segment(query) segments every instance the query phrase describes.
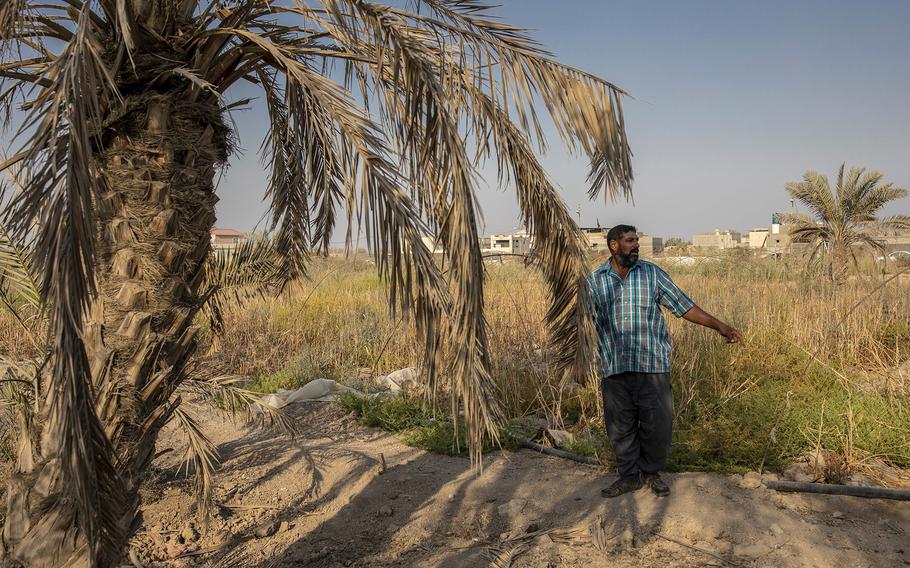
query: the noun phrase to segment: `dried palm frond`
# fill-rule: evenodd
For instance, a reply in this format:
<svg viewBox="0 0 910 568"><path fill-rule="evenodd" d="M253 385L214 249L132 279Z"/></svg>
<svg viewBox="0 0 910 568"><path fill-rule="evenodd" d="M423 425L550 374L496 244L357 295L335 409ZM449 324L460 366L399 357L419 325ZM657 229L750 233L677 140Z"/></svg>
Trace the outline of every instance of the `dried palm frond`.
<svg viewBox="0 0 910 568"><path fill-rule="evenodd" d="M70 41L44 74L50 84L36 95L22 128L32 131L20 155L27 174L24 185L28 190L17 195L12 203L11 234L20 239L31 233L33 220L38 219L33 265L41 276L42 300L48 310L52 352L46 442L56 447L63 466L63 488L76 506L80 522L95 559L110 558L122 538L119 520L125 496L122 481L114 468L112 447L95 412L90 386L90 371L82 338L83 317L94 291L93 263L94 231L93 201L97 192L97 175L92 172L92 147L98 134L103 99L117 96L98 53L98 45L86 5L78 14L74 32L57 30Z"/></svg>
<svg viewBox="0 0 910 568"><path fill-rule="evenodd" d="M490 561L489 568L511 568L516 558L530 549L530 544L526 541L521 541L516 543L509 542L495 547L488 547L484 552L484 556Z"/></svg>
<svg viewBox="0 0 910 568"><path fill-rule="evenodd" d="M233 375L216 375L202 363L196 363L187 369L187 376L178 388L177 392L196 396L222 410L232 417L240 416L247 422L276 429L285 434L295 437L299 432L297 421L280 408L276 408L264 403L260 399L263 394L246 389L242 385L249 381L249 377Z"/></svg>
<svg viewBox="0 0 910 568"><path fill-rule="evenodd" d="M178 408L174 411L173 419L184 434L186 441L186 447L183 460L183 466L188 476L192 465L197 508L204 520L208 519L211 509L214 488L213 481L214 470L219 460L217 449L211 441L200 428L197 421L182 409Z"/></svg>
<svg viewBox="0 0 910 568"><path fill-rule="evenodd" d="M68 496L78 507L95 564L107 562L101 550L116 550L111 513L120 504L100 499L120 491L111 467L115 452L92 410L94 399L82 334L86 312L95 295L96 204L102 202L94 158L107 153L105 130L122 123L138 124L145 107L134 103L138 93L152 92L224 113L220 99L231 86L243 81L263 90L271 121L262 152L270 167L268 194L282 270L290 275L303 273L311 253L326 250L339 211L364 227L379 271L389 288L391 310L413 317L428 382L435 388L438 374L449 380L453 408L463 410L474 462L486 438L496 438L501 417L491 371L483 301L483 267L476 236L480 224L475 167L495 153L502 179L514 179L524 220L535 237L542 268L554 300L547 316L563 377L583 377L588 367L591 336L587 307L583 240L531 148L546 146L534 104L540 101L567 147L589 158L590 196L628 196L632 178L621 100L625 93L608 82L553 60L525 31L495 19L490 5L474 0L423 0L413 9L362 0L271 0L225 3L215 0L106 0L53 3L7 0L0 8L0 37L11 61L0 64L0 108L7 124L18 115L21 150L0 165L1 171L19 163L27 190L14 202L12 236L20 240L37 220L34 266L41 274L41 301L49 316L52 355L49 439L61 443ZM421 240L425 233L437 236L451 267L443 277ZM219 135L211 139L219 161L229 156L230 135L218 117L210 117ZM140 411L143 420L170 411L172 401L164 395ZM183 362L177 361L168 388L181 384ZM203 234L207 216L185 216L200 223L191 233ZM8 113L19 102L26 114ZM104 393L119 392L114 384L106 384Z"/></svg>

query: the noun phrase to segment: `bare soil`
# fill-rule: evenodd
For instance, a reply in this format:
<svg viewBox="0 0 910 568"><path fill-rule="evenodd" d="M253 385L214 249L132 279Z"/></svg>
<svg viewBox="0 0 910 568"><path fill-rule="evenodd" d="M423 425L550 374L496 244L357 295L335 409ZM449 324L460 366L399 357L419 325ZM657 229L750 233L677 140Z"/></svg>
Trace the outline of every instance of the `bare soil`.
<svg viewBox="0 0 910 568"><path fill-rule="evenodd" d="M601 499L600 490L616 478L610 471L528 451L491 453L485 457L483 473L476 477L467 459L432 454L403 445L394 435L364 427L330 402L296 404L293 412L305 425L305 435L297 440L245 428L205 408L195 414L218 447L223 462L215 481L218 507L207 529L195 520L192 485L179 468L184 445L178 431L165 430L144 493L144 521L133 543L133 561L148 568L163 566L325 567L356 566L458 567L490 565L493 556L505 566L541 567L570 566L845 566L868 567L910 565L910 508L906 502L801 494L780 494L735 476L696 473L670 474L671 496L659 498L646 489L611 500Z"/></svg>

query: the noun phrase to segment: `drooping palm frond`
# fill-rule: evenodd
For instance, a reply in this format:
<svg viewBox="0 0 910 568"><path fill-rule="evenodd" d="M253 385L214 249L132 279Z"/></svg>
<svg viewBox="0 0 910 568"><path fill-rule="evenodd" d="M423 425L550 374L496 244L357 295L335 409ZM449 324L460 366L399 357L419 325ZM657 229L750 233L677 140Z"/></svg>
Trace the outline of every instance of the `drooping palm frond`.
<svg viewBox="0 0 910 568"><path fill-rule="evenodd" d="M205 521L209 518L214 488L213 481L214 471L219 459L217 448L200 428L197 421L189 414L178 407L173 414L173 419L183 433L186 440L186 446L183 459L183 467L188 476L191 468L194 475L194 485L197 509Z"/></svg>
<svg viewBox="0 0 910 568"><path fill-rule="evenodd" d="M75 14L75 31L54 30L68 41L61 54L49 64L43 80L50 83L32 100L23 127L31 132L20 156L27 176L23 185L28 189L12 201L12 236L22 238L33 230L32 221L38 219L34 256L35 269L41 275L42 300L48 310L53 356L50 376L47 439L56 447L63 465L63 488L77 506L81 527L85 530L94 560L116 562L110 555L122 540L119 516L125 496L121 480L115 470L110 442L94 410L88 362L82 337L83 319L94 290L93 262L95 231L92 201L98 193L96 174L92 172L92 147L97 141L103 102L117 96L98 50L99 45L87 5ZM57 26L49 19L40 24L52 30Z"/></svg>

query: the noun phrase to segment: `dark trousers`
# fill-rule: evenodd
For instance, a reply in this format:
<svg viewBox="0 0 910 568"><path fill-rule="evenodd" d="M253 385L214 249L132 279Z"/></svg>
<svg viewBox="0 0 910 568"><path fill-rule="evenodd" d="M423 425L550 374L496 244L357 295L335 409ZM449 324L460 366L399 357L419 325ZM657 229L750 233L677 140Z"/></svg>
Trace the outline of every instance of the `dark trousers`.
<svg viewBox="0 0 910 568"><path fill-rule="evenodd" d="M665 468L672 437L673 404L670 375L666 373L648 373L626 372L604 378L601 382L605 416L605 426L617 460L618 472L621 476L631 476L640 473L655 473Z"/></svg>

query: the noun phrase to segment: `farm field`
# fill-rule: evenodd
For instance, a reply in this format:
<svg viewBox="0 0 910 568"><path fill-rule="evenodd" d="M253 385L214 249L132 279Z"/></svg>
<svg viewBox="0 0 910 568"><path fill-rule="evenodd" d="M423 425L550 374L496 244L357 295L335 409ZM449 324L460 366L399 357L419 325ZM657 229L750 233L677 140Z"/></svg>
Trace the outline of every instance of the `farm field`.
<svg viewBox="0 0 910 568"><path fill-rule="evenodd" d="M910 561L906 548L910 519L900 502L817 495L780 494L756 485L754 472L764 465L765 477L893 487L910 487L910 304L910 281L892 273L836 285L804 274L799 264L726 256L688 266L659 261L696 302L742 329L747 341L734 347L694 325L668 317L674 342L675 441L671 459L673 495L660 501L645 491L607 502L598 492L612 481L610 448L601 428L595 386L559 385L546 351L545 290L534 270L517 261L487 262L487 314L495 375L510 424L504 432L505 449L486 452L483 473L476 476L451 423L444 382L435 406L425 402L417 385L406 396L374 402L300 403L287 408L301 435L293 439L272 430L245 426L242 420L194 400L185 408L213 443L220 461L213 478L214 513L208 528L195 518L193 483L182 460L186 441L173 425L165 429L143 489L143 524L132 545L143 566L465 566L514 555L514 566L586 565L608 555L617 566L714 564L826 566L845 559L857 566L899 565ZM294 283L282 296L259 298L227 311L223 336L205 335L206 362L246 378L244 388L261 394L300 387L317 378L328 378L362 391L375 391L374 376L415 365L414 337L406 322L389 316L385 293L369 261L326 259L315 262L308 279ZM581 465L509 446L509 429L523 419L570 433L563 449L597 458L603 466ZM19 326L5 318L0 329L7 358L30 356ZM2 446L6 468L15 454L12 438ZM590 526L602 526L602 543L591 541Z"/></svg>

